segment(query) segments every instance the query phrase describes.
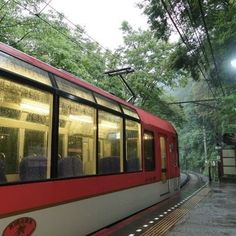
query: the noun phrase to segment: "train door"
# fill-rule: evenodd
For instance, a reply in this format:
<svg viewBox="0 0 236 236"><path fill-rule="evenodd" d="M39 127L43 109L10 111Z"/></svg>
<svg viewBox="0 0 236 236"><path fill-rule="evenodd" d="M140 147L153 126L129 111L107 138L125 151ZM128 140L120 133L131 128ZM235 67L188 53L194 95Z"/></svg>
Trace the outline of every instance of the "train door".
<svg viewBox="0 0 236 236"><path fill-rule="evenodd" d="M176 137L172 136L169 139L169 171L169 175L172 180L172 182L171 180L172 185L171 189L175 189L173 190L176 191L179 189L179 181L177 177L179 176L179 170L178 157L177 142Z"/></svg>
<svg viewBox="0 0 236 236"><path fill-rule="evenodd" d="M176 177L178 170L178 165L177 150L176 141L175 137L171 137L170 140L169 144L170 160L170 176L171 178Z"/></svg>
<svg viewBox="0 0 236 236"><path fill-rule="evenodd" d="M167 183L168 188L167 191L168 193L170 189L169 188L168 171L167 154L167 137L163 135L160 135L159 142L160 142L160 146L161 162L161 179L163 184L165 184Z"/></svg>

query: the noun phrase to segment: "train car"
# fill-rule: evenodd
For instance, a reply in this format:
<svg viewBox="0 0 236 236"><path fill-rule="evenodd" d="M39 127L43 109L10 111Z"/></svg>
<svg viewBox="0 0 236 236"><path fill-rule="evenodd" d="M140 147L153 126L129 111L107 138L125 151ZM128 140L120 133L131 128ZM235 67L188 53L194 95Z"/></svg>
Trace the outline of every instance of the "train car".
<svg viewBox="0 0 236 236"><path fill-rule="evenodd" d="M77 235L87 235L174 195L179 191L179 178L180 174L176 131L170 123L130 104L66 72L62 71L4 44L0 43L0 193L1 198L0 209L0 232L2 236L49 235L54 236Z"/></svg>

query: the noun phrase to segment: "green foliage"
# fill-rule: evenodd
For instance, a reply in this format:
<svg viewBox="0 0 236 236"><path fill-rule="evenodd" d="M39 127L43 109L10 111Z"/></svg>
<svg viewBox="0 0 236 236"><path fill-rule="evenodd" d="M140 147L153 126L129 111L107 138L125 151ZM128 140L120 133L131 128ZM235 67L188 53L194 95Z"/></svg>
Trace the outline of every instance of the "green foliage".
<svg viewBox="0 0 236 236"><path fill-rule="evenodd" d="M179 107L169 107L166 101L171 101L171 98L164 97L165 92L174 88L180 85L184 85L187 81L188 75L184 70L175 71L169 65L174 46L162 40L157 40L152 31L148 30L144 31L140 30L134 30L127 22L123 22L121 27L124 37L125 46L118 50L123 53L120 56L122 65L129 65L135 69L135 73L128 76L127 80L135 92L138 97L136 104L145 109L164 118L173 121L178 126L182 124L184 120L183 113Z"/></svg>
<svg viewBox="0 0 236 236"><path fill-rule="evenodd" d="M187 46L182 42L177 45L177 49L173 53L173 59L172 67L177 69L182 68L190 72L193 79L197 80L202 76L200 71L197 67L197 64L202 65L207 76L206 77L212 79L212 84L219 88L220 84L214 76L216 74L211 49L208 41L202 14L203 13L209 34L216 63L218 67L219 79L223 81L229 76L228 69L225 68L225 61L229 62L230 58L235 51L236 39L234 30L236 26L236 8L235 1L225 0L208 0L204 1L186 0L179 0L175 1L165 0L158 1L152 0L148 0L139 5L148 16L149 18L149 22L157 37L168 40L170 33L174 31L174 27L170 19L171 16L180 31Z"/></svg>

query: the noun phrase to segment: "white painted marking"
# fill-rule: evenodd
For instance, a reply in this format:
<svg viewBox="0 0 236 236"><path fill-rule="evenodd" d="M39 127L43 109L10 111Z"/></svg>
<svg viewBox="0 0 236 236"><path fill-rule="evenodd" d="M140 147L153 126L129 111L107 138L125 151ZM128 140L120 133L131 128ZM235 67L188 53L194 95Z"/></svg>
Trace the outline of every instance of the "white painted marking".
<svg viewBox="0 0 236 236"><path fill-rule="evenodd" d="M141 229L137 229L136 232L141 232L143 230Z"/></svg>
<svg viewBox="0 0 236 236"><path fill-rule="evenodd" d="M143 225L144 228L148 227L148 225Z"/></svg>

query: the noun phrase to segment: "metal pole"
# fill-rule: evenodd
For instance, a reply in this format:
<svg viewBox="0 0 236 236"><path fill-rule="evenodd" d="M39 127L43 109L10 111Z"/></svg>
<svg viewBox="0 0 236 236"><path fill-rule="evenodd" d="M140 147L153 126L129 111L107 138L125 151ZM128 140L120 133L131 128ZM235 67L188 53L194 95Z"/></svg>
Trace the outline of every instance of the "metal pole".
<svg viewBox="0 0 236 236"><path fill-rule="evenodd" d="M208 165L208 171L209 179L210 183L212 181L211 174L211 166L210 161L207 154L207 150L206 135L206 130L204 124L203 126L203 143L204 147L205 161L207 161Z"/></svg>

